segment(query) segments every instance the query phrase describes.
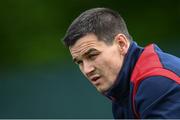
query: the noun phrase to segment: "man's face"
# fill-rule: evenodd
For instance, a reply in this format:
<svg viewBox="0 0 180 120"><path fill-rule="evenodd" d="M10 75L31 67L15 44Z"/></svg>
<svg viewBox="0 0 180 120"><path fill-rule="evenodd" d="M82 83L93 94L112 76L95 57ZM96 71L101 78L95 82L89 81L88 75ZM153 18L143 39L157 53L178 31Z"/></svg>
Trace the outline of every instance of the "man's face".
<svg viewBox="0 0 180 120"><path fill-rule="evenodd" d="M102 41L98 41L98 38L93 34L89 34L79 39L73 46L69 48L74 62L79 65L79 67L81 71L87 78L97 89L99 92L104 93L111 88L114 84L121 68L123 61L124 57L121 53L120 47L117 42L115 42L111 45L107 45L106 43Z"/></svg>

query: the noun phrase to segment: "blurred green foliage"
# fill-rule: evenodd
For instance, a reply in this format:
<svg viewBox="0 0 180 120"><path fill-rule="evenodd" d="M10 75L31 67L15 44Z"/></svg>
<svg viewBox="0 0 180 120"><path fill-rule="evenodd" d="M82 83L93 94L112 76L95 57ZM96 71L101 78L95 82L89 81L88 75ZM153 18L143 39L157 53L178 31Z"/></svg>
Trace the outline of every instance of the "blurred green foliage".
<svg viewBox="0 0 180 120"><path fill-rule="evenodd" d="M0 34L1 38L0 43L0 55L1 53L0 65L7 67L13 65L35 64L60 63L67 60L68 52L60 41L65 33L65 32L72 20L85 10L94 7L108 7L118 11L121 13L127 23L130 32L136 41L142 45L148 44L150 42L154 42L164 46L168 45L170 49L174 49L173 53L177 55L175 46L179 41L180 25L179 23L180 19L180 2L177 0L157 0L147 1L139 0L135 1L127 0L113 0L115 1L107 0L65 0L67 1L61 0L6 0L0 2L0 11L1 16L0 21Z"/></svg>

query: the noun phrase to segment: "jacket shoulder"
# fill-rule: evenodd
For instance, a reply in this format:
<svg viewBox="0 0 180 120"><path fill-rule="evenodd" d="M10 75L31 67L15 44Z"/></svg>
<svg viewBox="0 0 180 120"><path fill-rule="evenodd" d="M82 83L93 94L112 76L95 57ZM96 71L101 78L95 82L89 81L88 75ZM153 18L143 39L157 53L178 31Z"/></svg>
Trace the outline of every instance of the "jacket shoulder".
<svg viewBox="0 0 180 120"><path fill-rule="evenodd" d="M136 111L135 101L135 97L139 86L142 81L147 80L146 78L151 77L160 76L164 78L174 80L172 81L180 85L180 77L174 72L165 68L164 67L162 64L160 59L155 49L153 44L151 44L146 47L140 56L135 66L131 76L131 82L133 85L132 100L133 106L133 110L135 114L137 117L139 116L137 110ZM161 81L158 77L158 79L156 78L157 83Z"/></svg>
<svg viewBox="0 0 180 120"><path fill-rule="evenodd" d="M138 88L135 98L135 105L139 115L142 118L180 118L179 112L180 108L180 85L178 84L173 80L166 77L160 76L152 76L154 77L149 77L142 81Z"/></svg>

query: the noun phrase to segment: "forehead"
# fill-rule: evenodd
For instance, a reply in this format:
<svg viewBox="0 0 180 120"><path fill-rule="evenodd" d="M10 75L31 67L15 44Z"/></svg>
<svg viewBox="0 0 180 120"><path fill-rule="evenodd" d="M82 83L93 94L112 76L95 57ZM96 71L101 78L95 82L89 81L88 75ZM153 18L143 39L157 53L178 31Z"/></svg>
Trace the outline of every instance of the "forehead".
<svg viewBox="0 0 180 120"><path fill-rule="evenodd" d="M84 53L91 48L94 48L98 50L98 49L102 49L108 46L104 43L106 42L100 41L99 41L97 37L95 35L91 34L90 34L88 35L87 35L79 39L74 45L69 48L72 56L79 56L77 55L82 54Z"/></svg>

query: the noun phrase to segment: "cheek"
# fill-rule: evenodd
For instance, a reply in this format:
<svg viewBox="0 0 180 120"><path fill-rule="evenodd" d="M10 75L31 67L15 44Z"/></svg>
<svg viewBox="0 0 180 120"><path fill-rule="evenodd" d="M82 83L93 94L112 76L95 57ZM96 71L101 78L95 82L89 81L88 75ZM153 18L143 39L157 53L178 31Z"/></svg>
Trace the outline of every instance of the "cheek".
<svg viewBox="0 0 180 120"><path fill-rule="evenodd" d="M103 74L107 76L112 75L119 73L120 67L121 69L121 64L120 59L115 59L112 57L107 57L109 58L104 58L100 59L95 63L97 68L101 70L102 73L103 71Z"/></svg>
<svg viewBox="0 0 180 120"><path fill-rule="evenodd" d="M122 65L122 61L123 61L122 57L117 55L118 56L109 56L108 58L104 58L104 60L102 60L100 64L102 68L102 72L103 71L105 76L110 79L115 79L119 73L120 70Z"/></svg>
<svg viewBox="0 0 180 120"><path fill-rule="evenodd" d="M84 76L86 77L86 75L83 70L82 68L83 67L79 65L79 69Z"/></svg>
<svg viewBox="0 0 180 120"><path fill-rule="evenodd" d="M100 56L96 59L95 64L98 70L99 69L101 71L104 76L107 76L105 77L109 79L111 78L115 78L119 72L121 68L123 59L123 57L119 52L119 50L115 47L111 47L113 48L103 51L105 52L100 55L102 56Z"/></svg>

